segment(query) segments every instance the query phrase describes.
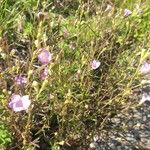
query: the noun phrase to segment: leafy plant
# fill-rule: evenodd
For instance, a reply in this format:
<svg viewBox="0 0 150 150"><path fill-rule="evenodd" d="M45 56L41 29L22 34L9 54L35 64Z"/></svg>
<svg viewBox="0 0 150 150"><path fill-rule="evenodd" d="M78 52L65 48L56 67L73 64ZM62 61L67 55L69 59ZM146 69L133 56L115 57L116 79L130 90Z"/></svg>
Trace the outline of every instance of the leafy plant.
<svg viewBox="0 0 150 150"><path fill-rule="evenodd" d="M148 0L143 3L138 2L140 10L133 6L139 1L125 1L113 0L110 9L106 10L107 6L106 2L97 0L89 1L85 0L49 1L50 0L40 1L22 0L10 1L0 1L0 90L1 94L0 107L2 119L0 123L0 144L5 146L9 145L7 148L13 147L23 149L49 148L52 149L83 149L83 147L88 147L90 141L95 130L97 133L106 127L109 118L121 111L131 106L136 106L137 102L129 99L129 97L134 91L134 89L140 87L141 74L140 70L141 64L149 58L149 14L150 12ZM125 10L131 12L127 15L123 14Z"/></svg>
<svg viewBox="0 0 150 150"><path fill-rule="evenodd" d="M4 124L0 123L0 145L7 146L11 141L11 135L9 131L5 126Z"/></svg>

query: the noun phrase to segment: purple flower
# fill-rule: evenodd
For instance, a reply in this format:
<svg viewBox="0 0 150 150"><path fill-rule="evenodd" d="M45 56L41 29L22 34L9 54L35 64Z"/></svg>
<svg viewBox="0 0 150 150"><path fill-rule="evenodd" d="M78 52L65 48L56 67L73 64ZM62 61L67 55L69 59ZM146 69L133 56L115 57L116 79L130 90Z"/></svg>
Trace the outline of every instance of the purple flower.
<svg viewBox="0 0 150 150"><path fill-rule="evenodd" d="M128 9L125 9L124 12L124 16L127 17L132 14L132 11Z"/></svg>
<svg viewBox="0 0 150 150"><path fill-rule="evenodd" d="M145 74L150 72L150 64L146 62L144 62L141 67L140 69L141 73Z"/></svg>
<svg viewBox="0 0 150 150"><path fill-rule="evenodd" d="M47 67L45 68L42 70L41 69L40 76L41 80L44 80L48 75L48 68Z"/></svg>
<svg viewBox="0 0 150 150"><path fill-rule="evenodd" d="M29 101L29 96L27 95L21 97L21 96L17 94L13 94L11 98L11 101L9 102L9 106L13 111L18 112L23 110L27 110L31 103L30 99Z"/></svg>
<svg viewBox="0 0 150 150"><path fill-rule="evenodd" d="M24 76L20 75L16 77L15 76L15 80L16 84L20 85L28 83L27 82L27 78Z"/></svg>
<svg viewBox="0 0 150 150"><path fill-rule="evenodd" d="M105 10L105 12L111 11L112 10L112 6L108 4Z"/></svg>
<svg viewBox="0 0 150 150"><path fill-rule="evenodd" d="M91 68L94 70L97 69L100 65L101 63L97 60L93 59L95 60L91 61L90 66L91 64Z"/></svg>
<svg viewBox="0 0 150 150"><path fill-rule="evenodd" d="M138 103L140 104L144 103L146 101L150 101L150 94L148 93L143 93L141 101Z"/></svg>
<svg viewBox="0 0 150 150"><path fill-rule="evenodd" d="M52 58L52 54L48 51L46 50L42 50L38 56L38 60L44 65L49 63L50 62Z"/></svg>

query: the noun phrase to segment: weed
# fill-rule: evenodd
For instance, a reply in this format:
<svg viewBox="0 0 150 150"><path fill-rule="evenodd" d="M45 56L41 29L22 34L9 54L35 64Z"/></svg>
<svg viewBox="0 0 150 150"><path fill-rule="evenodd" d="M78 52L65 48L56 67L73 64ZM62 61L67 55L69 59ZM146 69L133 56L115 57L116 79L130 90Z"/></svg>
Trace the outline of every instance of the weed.
<svg viewBox="0 0 150 150"><path fill-rule="evenodd" d="M141 3L137 0L131 1L123 0L125 1L114 0L110 3L96 0L91 1L87 0L81 1L82 0L51 1L47 0L43 1L31 0L11 1L5 0L0 2L0 92L2 96L0 103L0 109L5 113L2 113L3 118L0 127L0 140L4 146L8 145L6 149L42 149L51 149L55 150L60 149L88 149L90 144L88 139L90 132L95 131L99 132L104 129L108 119L115 115L120 111L135 105L139 103L128 98L134 91L135 88L140 88L140 83L141 75L140 68L142 63L150 58L149 47L150 9L148 0ZM18 99L12 99L12 94L19 95ZM24 95L29 95L25 102Z"/></svg>

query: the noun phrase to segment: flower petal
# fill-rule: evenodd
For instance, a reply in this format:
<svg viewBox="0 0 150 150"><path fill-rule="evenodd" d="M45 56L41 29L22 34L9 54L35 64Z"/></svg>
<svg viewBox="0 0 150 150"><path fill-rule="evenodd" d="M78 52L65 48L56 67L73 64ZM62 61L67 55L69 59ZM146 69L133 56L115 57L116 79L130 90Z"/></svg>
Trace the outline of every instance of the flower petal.
<svg viewBox="0 0 150 150"><path fill-rule="evenodd" d="M49 51L45 50L42 50L38 56L38 60L44 65L44 64L48 64L51 60L52 59L52 55Z"/></svg>
<svg viewBox="0 0 150 150"><path fill-rule="evenodd" d="M22 84L26 84L27 82L27 78L25 76L19 75L20 76L15 77L16 84L21 85Z"/></svg>
<svg viewBox="0 0 150 150"><path fill-rule="evenodd" d="M125 9L124 12L124 16L126 17L132 14L132 11L128 9Z"/></svg>
<svg viewBox="0 0 150 150"><path fill-rule="evenodd" d="M22 101L24 110L28 109L29 105L30 107L31 101L30 99L29 101L29 96L27 95L26 95L22 97L21 100Z"/></svg>
<svg viewBox="0 0 150 150"><path fill-rule="evenodd" d="M40 76L41 80L44 80L48 75L48 68L47 67L45 68L42 70L41 69Z"/></svg>
<svg viewBox="0 0 150 150"><path fill-rule="evenodd" d="M11 101L9 103L9 107L12 108L13 108L13 104L20 100L21 96L17 94L13 94L11 98Z"/></svg>
<svg viewBox="0 0 150 150"><path fill-rule="evenodd" d="M24 108L22 107L18 107L16 102L15 104L14 102L13 107L13 109L12 107L13 111L18 112L24 110Z"/></svg>
<svg viewBox="0 0 150 150"><path fill-rule="evenodd" d="M112 10L112 6L109 4L108 4L105 10L105 12L110 11Z"/></svg>
<svg viewBox="0 0 150 150"><path fill-rule="evenodd" d="M146 74L144 73L149 73L150 71L150 64L146 62L143 62L143 63L140 69L141 73Z"/></svg>
<svg viewBox="0 0 150 150"><path fill-rule="evenodd" d="M146 93L143 93L141 101L138 103L140 104L144 103L146 101L150 101L150 94Z"/></svg>
<svg viewBox="0 0 150 150"><path fill-rule="evenodd" d="M101 63L98 61L94 59L90 64L91 64L91 68L93 69L97 69L100 65Z"/></svg>

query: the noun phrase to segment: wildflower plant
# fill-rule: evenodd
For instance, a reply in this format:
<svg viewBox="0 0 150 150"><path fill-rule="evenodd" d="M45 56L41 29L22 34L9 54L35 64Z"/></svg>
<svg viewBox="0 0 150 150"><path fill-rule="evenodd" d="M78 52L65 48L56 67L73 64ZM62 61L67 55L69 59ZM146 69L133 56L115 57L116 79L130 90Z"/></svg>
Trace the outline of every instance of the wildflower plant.
<svg viewBox="0 0 150 150"><path fill-rule="evenodd" d="M52 1L50 4L49 1L21 1L17 0L13 2L7 1L0 1L0 95L3 95L0 100L0 107L2 118L2 123L7 131L5 135L12 138L7 138L5 146L8 150L13 147L26 150L32 147L33 149L42 148L56 149L75 148L82 149L89 144L88 134L94 130L98 132L105 128L109 118L118 112L127 108L127 106L135 106L136 102L128 97L134 92L134 89L141 86L140 81L143 72L147 72L149 65L140 63L149 60L148 50L149 48L149 16L150 8L147 0L143 5L143 13L138 15L134 13L134 9L129 10L126 8L132 8L134 2L128 3L115 0L113 4L109 4L94 0L89 3L85 1L83 2L76 0L66 1ZM141 49L145 49L144 53Z"/></svg>

